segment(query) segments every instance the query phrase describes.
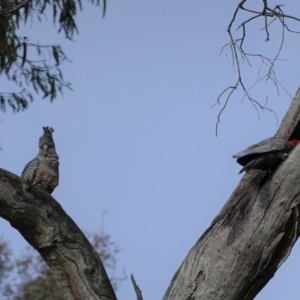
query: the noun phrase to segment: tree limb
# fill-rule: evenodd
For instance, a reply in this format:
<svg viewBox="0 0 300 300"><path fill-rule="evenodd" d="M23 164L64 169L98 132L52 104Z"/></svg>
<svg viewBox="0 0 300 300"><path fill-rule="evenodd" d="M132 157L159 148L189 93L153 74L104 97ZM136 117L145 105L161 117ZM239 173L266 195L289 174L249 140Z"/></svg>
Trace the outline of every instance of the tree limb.
<svg viewBox="0 0 300 300"><path fill-rule="evenodd" d="M28 242L32 246L38 251L50 268L58 285L61 289L65 300L87 300L91 299L96 300L117 300L103 265L98 255L79 228L52 196L37 186L32 188L29 192L24 190L24 185L21 178L7 171L0 169L0 216L10 222L13 227L17 229Z"/></svg>
<svg viewBox="0 0 300 300"><path fill-rule="evenodd" d="M264 171L253 170L245 175L219 214L190 251L173 278L163 300L179 299L208 300L253 300L260 291L274 275L277 270L288 257L294 244L300 235L299 217L300 203L300 185L295 183L299 181L300 173L300 144L289 155L287 159L282 163L274 174L272 179L266 179ZM292 138L300 139L300 89L299 89L276 135L286 140Z"/></svg>

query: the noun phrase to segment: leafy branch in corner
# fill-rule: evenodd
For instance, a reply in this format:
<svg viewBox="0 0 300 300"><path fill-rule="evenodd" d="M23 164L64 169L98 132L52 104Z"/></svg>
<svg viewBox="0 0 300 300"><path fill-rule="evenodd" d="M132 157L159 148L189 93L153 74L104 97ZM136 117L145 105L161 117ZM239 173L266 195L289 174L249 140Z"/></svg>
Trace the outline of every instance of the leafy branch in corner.
<svg viewBox="0 0 300 300"><path fill-rule="evenodd" d="M260 111L268 111L274 114L277 121L277 115L273 110L267 107L268 101L268 97L263 103L260 101L253 98L250 93L251 89L263 80L270 80L275 86L278 94L280 86L282 88L288 93L287 91L277 78L275 71L275 65L278 60L283 47L286 32L299 33L298 31L291 30L287 25L286 20L292 20L300 22L300 18L290 15L284 13L283 9L283 5L277 5L273 8L270 8L268 4L268 0L262 0L263 8L261 11L252 10L244 6L248 0L242 0L237 6L229 23L227 30L229 37L229 42L222 47L219 52L221 56L229 48L231 52L232 62L234 70L237 72L236 81L231 85L225 88L219 95L216 101L212 106L219 105L221 108L217 116L216 128L215 130L217 136L218 132L218 127L221 121L221 117L224 111L227 106L232 95L240 87L245 95L242 97L248 99L260 117ZM276 22L280 24L282 30L281 33L281 40L277 52L273 58L268 57L261 54L249 53L244 49L244 43L247 36L246 30L248 25L255 20L260 18L263 19L264 25L263 29L266 35L266 42L270 41L270 33L269 29L271 24ZM250 61L253 58L258 58L261 63L256 81L251 87L247 87L244 82L241 66L241 62L245 62L251 67L252 65ZM238 25L237 30L241 32L240 36L236 38L233 32L233 27L237 22L237 15L242 12L246 12L249 16L245 20ZM267 67L267 71L265 74L261 74L263 67Z"/></svg>
<svg viewBox="0 0 300 300"><path fill-rule="evenodd" d="M6 79L15 85L16 89L14 92L1 90L0 93L0 109L5 112L8 105L14 111L18 111L26 109L29 103L34 100L34 94L41 94L43 98L48 98L51 102L65 89L71 89L71 84L64 79L61 67L64 62L69 60L60 45L55 45L41 44L30 41L30 38L19 34L19 29L24 27L30 18L31 22L34 18L41 22L46 19L45 12L52 11L53 23L59 25L58 32L62 33L68 39L72 40L74 35L78 31L75 19L78 10L82 11L82 5L81 0L71 0L65 1L55 0L51 1L45 0L38 1L24 0L19 2L8 0L0 0L0 75L5 75ZM104 17L106 10L106 0L90 0L91 3L96 6L102 5L102 12Z"/></svg>

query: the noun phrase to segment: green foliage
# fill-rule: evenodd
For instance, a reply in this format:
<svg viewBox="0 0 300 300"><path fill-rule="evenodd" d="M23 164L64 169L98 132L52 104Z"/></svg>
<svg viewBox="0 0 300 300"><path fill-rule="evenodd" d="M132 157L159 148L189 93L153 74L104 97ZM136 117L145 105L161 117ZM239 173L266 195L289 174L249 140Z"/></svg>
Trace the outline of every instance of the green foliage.
<svg viewBox="0 0 300 300"><path fill-rule="evenodd" d="M3 241L0 241L0 300L64 300L59 290L50 270L41 257L32 247L27 247L24 253L15 259L13 259L11 251L7 242ZM124 274L119 278L115 276L117 259L116 257L120 250L110 236L104 232L88 234L86 235L99 255L108 273L115 290L117 289L119 283L127 277Z"/></svg>
<svg viewBox="0 0 300 300"><path fill-rule="evenodd" d="M37 43L31 42L30 37L22 36L19 32L27 23L29 19L37 19L41 22L46 19L46 14L52 14L54 25L59 24L58 32L63 34L68 39L72 40L74 35L78 31L75 20L78 10L82 11L82 5L81 0L69 0L65 1L57 0L23 0L23 2L19 2L8 0L0 0L0 75L4 75L8 81L12 82L16 87L16 91L6 93L0 90L0 109L5 112L7 105L15 111L23 110L27 108L29 103L34 100L33 93L37 94L41 93L42 97L48 99L52 102L65 88L71 89L70 83L65 80L62 73L61 66L68 59L60 45L41 45ZM90 0L91 4L98 6L102 5L103 16L105 15L106 7L106 0Z"/></svg>

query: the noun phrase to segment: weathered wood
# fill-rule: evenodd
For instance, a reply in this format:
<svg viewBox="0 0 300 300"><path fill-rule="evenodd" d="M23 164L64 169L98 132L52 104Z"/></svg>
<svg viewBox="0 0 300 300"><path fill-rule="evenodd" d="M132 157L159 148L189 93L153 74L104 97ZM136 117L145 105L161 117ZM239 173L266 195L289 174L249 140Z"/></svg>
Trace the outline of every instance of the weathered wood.
<svg viewBox="0 0 300 300"><path fill-rule="evenodd" d="M58 285L61 289L65 300L115 300L116 297L103 265L98 255L81 231L74 222L65 212L52 196L37 186L28 191L25 190L21 178L7 171L0 169L0 216L9 221L11 225L19 231L28 242L31 245L39 252L52 271Z"/></svg>
<svg viewBox="0 0 300 300"><path fill-rule="evenodd" d="M191 250L174 276L163 300L179 299L184 300L252 300L274 275L276 271L289 255L294 244L299 236L300 190L299 180L300 176L300 144L289 154L289 156L279 167L271 180L265 177L265 172L253 170L245 175L219 214ZM285 139L292 137L300 139L300 130L298 124L300 117L300 91L299 89L276 135Z"/></svg>

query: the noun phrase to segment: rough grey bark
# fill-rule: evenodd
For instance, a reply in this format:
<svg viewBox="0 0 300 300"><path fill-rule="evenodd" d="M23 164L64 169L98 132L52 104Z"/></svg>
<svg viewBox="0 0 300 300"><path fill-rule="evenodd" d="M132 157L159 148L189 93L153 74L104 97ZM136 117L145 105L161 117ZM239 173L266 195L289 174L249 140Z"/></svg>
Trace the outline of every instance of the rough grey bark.
<svg viewBox="0 0 300 300"><path fill-rule="evenodd" d="M31 245L38 251L51 269L59 287L60 287L66 300L115 300L116 297L103 265L98 255L81 231L70 217L65 213L60 204L56 202L52 196L37 186L28 191L25 190L21 178L7 171L0 169L0 216L9 221L12 226L17 229L28 242Z"/></svg>
<svg viewBox="0 0 300 300"><path fill-rule="evenodd" d="M277 270L289 255L294 244L299 236L300 188L299 180L300 176L300 144L289 155L287 159L281 164L273 176L272 180L266 179L264 171L251 171L245 175L219 214L213 221L211 225L192 248L173 278L163 300L179 299L184 300L247 300L253 299L274 275ZM299 89L276 135L287 140L292 137L300 139L299 121L300 117L300 89Z"/></svg>

